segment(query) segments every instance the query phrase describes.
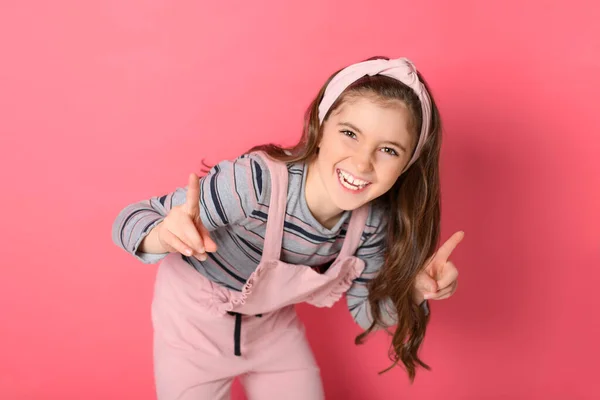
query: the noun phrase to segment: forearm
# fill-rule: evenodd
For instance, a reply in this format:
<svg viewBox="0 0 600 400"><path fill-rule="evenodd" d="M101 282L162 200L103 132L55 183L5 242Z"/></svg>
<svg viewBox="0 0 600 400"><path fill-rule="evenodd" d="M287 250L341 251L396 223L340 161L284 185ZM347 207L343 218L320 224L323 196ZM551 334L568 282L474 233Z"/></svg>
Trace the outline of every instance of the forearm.
<svg viewBox="0 0 600 400"><path fill-rule="evenodd" d="M158 202L150 201L144 201L127 206L120 212L113 224L112 231L113 242L128 253L132 255L140 261L149 264L157 262L166 255L162 246L157 246L157 231L153 228L163 221L165 211L152 206ZM147 236L151 236L150 240L146 241ZM142 242L145 242L142 247Z"/></svg>

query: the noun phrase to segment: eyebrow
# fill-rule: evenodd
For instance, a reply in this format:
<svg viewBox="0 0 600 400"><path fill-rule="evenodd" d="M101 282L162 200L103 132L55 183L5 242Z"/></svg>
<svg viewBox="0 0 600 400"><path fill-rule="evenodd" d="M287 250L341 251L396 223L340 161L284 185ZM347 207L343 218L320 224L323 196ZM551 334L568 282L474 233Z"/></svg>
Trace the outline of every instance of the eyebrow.
<svg viewBox="0 0 600 400"><path fill-rule="evenodd" d="M339 125L342 125L348 127L353 130L363 135L362 131L352 124L348 122L340 122ZM399 143L392 141L386 141L383 143L393 145L401 149L402 151L407 152L406 147Z"/></svg>

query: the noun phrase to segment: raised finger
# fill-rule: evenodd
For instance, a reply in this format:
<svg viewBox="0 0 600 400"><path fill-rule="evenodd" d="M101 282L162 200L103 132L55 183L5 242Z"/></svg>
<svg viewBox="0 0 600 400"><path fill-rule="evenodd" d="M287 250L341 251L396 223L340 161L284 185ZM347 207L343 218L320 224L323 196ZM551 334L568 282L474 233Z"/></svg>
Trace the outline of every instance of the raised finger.
<svg viewBox="0 0 600 400"><path fill-rule="evenodd" d="M453 251L462 240L464 237L464 231L460 231L453 234L438 250L435 257L437 261L447 261Z"/></svg>
<svg viewBox="0 0 600 400"><path fill-rule="evenodd" d="M199 201L200 193L199 178L194 172L189 175L186 197L185 209L192 215L198 215L199 211Z"/></svg>

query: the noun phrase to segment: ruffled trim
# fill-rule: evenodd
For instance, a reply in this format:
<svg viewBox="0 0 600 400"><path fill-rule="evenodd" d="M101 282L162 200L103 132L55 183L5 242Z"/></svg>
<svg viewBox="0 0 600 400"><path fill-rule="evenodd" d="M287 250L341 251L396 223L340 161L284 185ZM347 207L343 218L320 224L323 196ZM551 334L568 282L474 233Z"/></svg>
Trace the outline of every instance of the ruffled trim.
<svg viewBox="0 0 600 400"><path fill-rule="evenodd" d="M233 310L236 306L245 304L248 297L252 292L252 288L260 278L263 273L270 269L272 269L279 263L276 261L266 261L259 264L255 270L250 276L242 288L241 292L235 292L222 287L221 297L220 295L218 299L214 299L217 304L215 304L220 313L224 314Z"/></svg>
<svg viewBox="0 0 600 400"><path fill-rule="evenodd" d="M353 263L352 268L348 268L346 273L336 282L327 294L323 296L318 292L312 295L306 303L319 307L331 307L342 298L342 296L346 293L353 283L354 279L360 276L365 267L364 261L354 257L348 257L350 258L343 261Z"/></svg>

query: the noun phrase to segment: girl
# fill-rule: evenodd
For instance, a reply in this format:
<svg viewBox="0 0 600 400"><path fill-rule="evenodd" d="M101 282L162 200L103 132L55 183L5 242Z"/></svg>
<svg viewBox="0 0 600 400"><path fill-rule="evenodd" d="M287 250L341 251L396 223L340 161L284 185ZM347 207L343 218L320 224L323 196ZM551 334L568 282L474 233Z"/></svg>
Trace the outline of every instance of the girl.
<svg viewBox="0 0 600 400"><path fill-rule="evenodd" d="M348 307L355 321L366 331L356 338L359 344L375 328L396 326L392 341L394 365L402 361L412 382L417 364L429 369L417 356L429 317L426 298L443 299L455 293L458 272L448 257L464 235L458 231L436 252L440 221L440 189L438 163L441 141L439 113L421 76L409 60L378 57L346 67L329 78L306 113L303 135L298 145L287 149L270 144L256 147L234 160L219 163L200 179L193 173L186 188L125 207L113 225L113 242L145 263L160 261L152 307L156 387L159 399L228 399L232 380L239 376L250 399L323 399L320 374L293 305L302 302L329 308L346 293Z"/></svg>

